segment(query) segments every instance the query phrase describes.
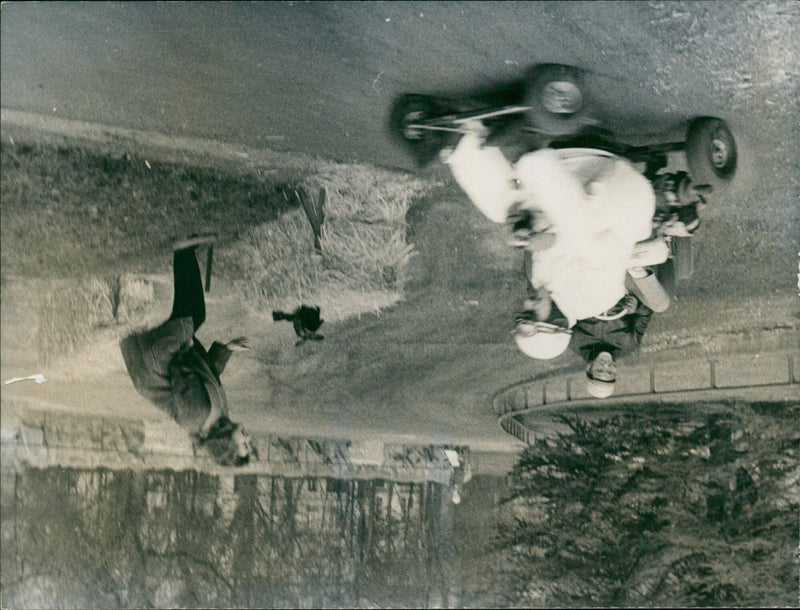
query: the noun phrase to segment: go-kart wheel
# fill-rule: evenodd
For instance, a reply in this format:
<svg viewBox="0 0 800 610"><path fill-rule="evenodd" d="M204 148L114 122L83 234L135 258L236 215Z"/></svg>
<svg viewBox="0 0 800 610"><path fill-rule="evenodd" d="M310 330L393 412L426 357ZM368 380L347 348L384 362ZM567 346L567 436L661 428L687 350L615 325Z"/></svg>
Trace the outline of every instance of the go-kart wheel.
<svg viewBox="0 0 800 610"><path fill-rule="evenodd" d="M693 262L693 256L692 237L688 236L679 236L673 238L673 259L675 278L679 281L688 281L692 276L694 271Z"/></svg>
<svg viewBox="0 0 800 610"><path fill-rule="evenodd" d="M693 120L689 126L686 138L686 156L689 173L696 184L708 184L716 188L723 186L734 176L737 164L737 149L734 136L724 121L710 117L701 117Z"/></svg>
<svg viewBox="0 0 800 610"><path fill-rule="evenodd" d="M667 293L673 297L682 292L687 288L694 272L694 262L692 237L686 236L672 237L671 249L672 255L664 262L656 267L656 274L657 278Z"/></svg>
<svg viewBox="0 0 800 610"><path fill-rule="evenodd" d="M533 67L527 78L524 105L531 107L527 112L529 122L534 130L552 136L565 136L577 133L586 123L586 101L580 72L573 67L557 64L544 64Z"/></svg>
<svg viewBox="0 0 800 610"><path fill-rule="evenodd" d="M424 95L408 94L397 99L393 105L389 120L389 127L393 136L401 142L412 154L420 167L430 162L448 142L449 135L447 132L413 127L415 123L440 116L446 111L432 98Z"/></svg>
<svg viewBox="0 0 800 610"><path fill-rule="evenodd" d="M679 285L682 283L677 280L674 260L671 258L656 267L656 272L657 278L665 290L671 297L675 297L682 286Z"/></svg>

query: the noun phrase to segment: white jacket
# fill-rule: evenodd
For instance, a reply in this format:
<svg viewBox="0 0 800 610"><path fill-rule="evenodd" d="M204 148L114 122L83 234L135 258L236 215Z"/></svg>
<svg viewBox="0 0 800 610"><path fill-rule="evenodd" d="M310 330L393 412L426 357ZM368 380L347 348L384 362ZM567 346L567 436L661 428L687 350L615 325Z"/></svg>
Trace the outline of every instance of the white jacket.
<svg viewBox="0 0 800 610"><path fill-rule="evenodd" d="M498 148L482 147L474 135L466 134L447 161L455 179L480 211L492 222L504 223L514 202L542 213L556 237L555 244L549 249L534 253L531 282L536 287L545 287L572 326L577 320L592 317L606 311L625 295L625 277L636 243L651 237L655 198L651 184L628 162L606 152L584 149L540 150L524 155L513 167Z"/></svg>

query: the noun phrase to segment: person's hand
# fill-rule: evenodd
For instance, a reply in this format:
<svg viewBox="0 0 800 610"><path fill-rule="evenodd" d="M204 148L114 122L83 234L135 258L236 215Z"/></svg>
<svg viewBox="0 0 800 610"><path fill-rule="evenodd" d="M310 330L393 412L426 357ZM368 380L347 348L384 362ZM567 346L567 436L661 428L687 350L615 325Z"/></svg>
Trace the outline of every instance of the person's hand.
<svg viewBox="0 0 800 610"><path fill-rule="evenodd" d="M243 337L238 337L231 340L226 344L226 348L232 351L245 351L251 349L251 346L249 341L246 337L242 336Z"/></svg>

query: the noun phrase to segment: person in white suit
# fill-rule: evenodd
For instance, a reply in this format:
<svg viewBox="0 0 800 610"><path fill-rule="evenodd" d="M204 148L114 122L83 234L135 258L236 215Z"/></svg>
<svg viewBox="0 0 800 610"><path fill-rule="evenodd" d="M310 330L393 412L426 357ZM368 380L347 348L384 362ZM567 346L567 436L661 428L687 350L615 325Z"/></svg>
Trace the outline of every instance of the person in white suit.
<svg viewBox="0 0 800 610"><path fill-rule="evenodd" d="M656 200L652 185L631 163L612 154L590 149L542 149L523 155L513 166L497 147L483 146L483 125L473 124L452 151L442 156L457 182L480 211L493 223L508 223L513 232L515 245L523 247L530 252L529 281L536 295L535 302L527 302L528 309L537 312L532 316L518 316L515 340L522 353L535 358L552 358L564 351L569 343L572 328L578 321L603 315L633 292L654 311L663 311L669 306L669 298L646 267L667 260L668 248L663 239L652 239ZM555 323L548 321L551 300L564 317Z"/></svg>

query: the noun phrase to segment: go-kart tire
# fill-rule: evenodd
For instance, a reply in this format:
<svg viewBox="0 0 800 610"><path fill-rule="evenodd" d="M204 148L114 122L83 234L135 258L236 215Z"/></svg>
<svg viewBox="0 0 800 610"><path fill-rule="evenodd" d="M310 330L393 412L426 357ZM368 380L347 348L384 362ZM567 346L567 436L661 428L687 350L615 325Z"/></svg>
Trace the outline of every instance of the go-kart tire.
<svg viewBox="0 0 800 610"><path fill-rule="evenodd" d="M665 290L671 297L675 297L678 291L678 280L677 280L675 267L673 259L670 258L656 268L656 274L659 281Z"/></svg>
<svg viewBox="0 0 800 610"><path fill-rule="evenodd" d="M672 297L684 292L688 287L694 271L692 237L674 237L672 248L672 256L666 261L656 267L656 275L664 290Z"/></svg>
<svg viewBox="0 0 800 610"><path fill-rule="evenodd" d="M578 133L586 125L587 107L582 79L580 71L572 67L558 64L542 64L532 68L528 76L523 105L528 106L527 117L531 126L535 131L551 136L562 137Z"/></svg>
<svg viewBox="0 0 800 610"><path fill-rule="evenodd" d="M695 183L699 185L709 184L716 189L726 186L734 176L736 170L738 153L734 136L724 121L711 117L702 117L693 120L688 128L686 138L686 157L689 173Z"/></svg>
<svg viewBox="0 0 800 610"><path fill-rule="evenodd" d="M408 124L432 118L446 114L446 110L431 97L417 94L406 94L396 100L392 107L389 120L389 129L393 136L408 149L421 168L430 162L448 142L450 137L448 132L432 130L408 128Z"/></svg>
<svg viewBox="0 0 800 610"><path fill-rule="evenodd" d="M673 259L675 278L679 281L688 281L692 277L694 270L693 261L694 263L692 237L688 236L679 236L673 238Z"/></svg>

